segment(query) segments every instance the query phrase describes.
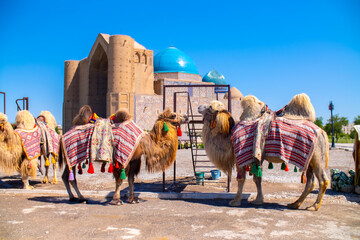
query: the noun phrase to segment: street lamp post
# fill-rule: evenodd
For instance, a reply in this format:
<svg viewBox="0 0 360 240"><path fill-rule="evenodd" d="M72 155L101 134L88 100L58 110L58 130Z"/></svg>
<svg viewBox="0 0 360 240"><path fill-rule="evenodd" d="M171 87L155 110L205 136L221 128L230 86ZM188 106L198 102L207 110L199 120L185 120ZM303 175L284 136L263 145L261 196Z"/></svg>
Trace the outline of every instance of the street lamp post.
<svg viewBox="0 0 360 240"><path fill-rule="evenodd" d="M329 109L331 112L331 116L332 132L332 146L334 149L335 145L335 140L334 131L333 116L333 112L334 106L332 101L330 101L329 108Z"/></svg>

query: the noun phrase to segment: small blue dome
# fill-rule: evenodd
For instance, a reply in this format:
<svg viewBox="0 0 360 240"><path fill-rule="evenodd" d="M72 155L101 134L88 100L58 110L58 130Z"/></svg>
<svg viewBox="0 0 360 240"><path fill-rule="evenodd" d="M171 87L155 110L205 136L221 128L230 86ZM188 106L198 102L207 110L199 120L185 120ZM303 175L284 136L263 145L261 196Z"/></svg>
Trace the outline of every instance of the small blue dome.
<svg viewBox="0 0 360 240"><path fill-rule="evenodd" d="M199 74L196 66L193 60L187 55L185 53L174 47L170 47L155 55L154 60L154 73L169 72L179 72L195 74Z"/></svg>
<svg viewBox="0 0 360 240"><path fill-rule="evenodd" d="M212 70L206 74L203 78L202 81L205 82L211 82L215 84L216 85L226 85L227 83L224 76L216 71L217 70Z"/></svg>

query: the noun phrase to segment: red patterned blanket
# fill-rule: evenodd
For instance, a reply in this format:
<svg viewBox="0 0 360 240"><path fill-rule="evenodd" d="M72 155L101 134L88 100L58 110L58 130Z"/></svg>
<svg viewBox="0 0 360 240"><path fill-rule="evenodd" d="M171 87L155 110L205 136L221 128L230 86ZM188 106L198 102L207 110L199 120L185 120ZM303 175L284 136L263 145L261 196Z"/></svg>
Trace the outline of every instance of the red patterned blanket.
<svg viewBox="0 0 360 240"><path fill-rule="evenodd" d="M91 137L93 133L95 124L87 124L80 126L76 126L72 128L67 132L63 135L63 139L65 148L69 162L71 168L72 167L81 162L87 159L89 159L90 155L90 151Z"/></svg>
<svg viewBox="0 0 360 240"><path fill-rule="evenodd" d="M114 124L112 127L114 138L114 155L116 160L125 168L132 156L142 137L146 134L134 121L130 120L119 124Z"/></svg>
<svg viewBox="0 0 360 240"><path fill-rule="evenodd" d="M280 117L276 117L271 123L271 126L265 141L264 151L266 156L277 157L288 163L294 164L296 166L302 171L306 170L313 153L315 143L319 127L309 121L295 120L291 120ZM256 130L259 119L249 122L241 121L233 127L231 139L233 143L237 164L240 167L254 162L254 156L253 147Z"/></svg>
<svg viewBox="0 0 360 240"><path fill-rule="evenodd" d="M27 159L30 160L34 159L40 156L41 152L40 146L41 132L40 128L37 125L33 130L15 129L15 130L19 135L22 141L22 145Z"/></svg>

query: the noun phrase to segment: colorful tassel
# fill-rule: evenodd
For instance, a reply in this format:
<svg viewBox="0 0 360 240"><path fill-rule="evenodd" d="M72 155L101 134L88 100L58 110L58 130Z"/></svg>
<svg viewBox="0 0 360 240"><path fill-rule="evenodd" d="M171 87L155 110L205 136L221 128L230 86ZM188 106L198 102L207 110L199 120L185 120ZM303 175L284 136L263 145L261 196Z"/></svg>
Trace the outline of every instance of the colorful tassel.
<svg viewBox="0 0 360 240"><path fill-rule="evenodd" d="M168 132L169 130L169 129L166 122L164 122L164 124L163 128L164 132Z"/></svg>
<svg viewBox="0 0 360 240"><path fill-rule="evenodd" d="M274 167L272 162L269 162L268 169L273 169Z"/></svg>
<svg viewBox="0 0 360 240"><path fill-rule="evenodd" d="M287 163L285 166L285 170L286 172L289 171Z"/></svg>
<svg viewBox="0 0 360 240"><path fill-rule="evenodd" d="M294 172L298 172L296 165L294 168Z"/></svg>
<svg viewBox="0 0 360 240"><path fill-rule="evenodd" d="M92 162L90 162L88 170L88 173L93 174L94 172L94 168Z"/></svg>
<svg viewBox="0 0 360 240"><path fill-rule="evenodd" d="M50 165L50 162L48 158L46 158L45 165L47 167L51 166Z"/></svg>
<svg viewBox="0 0 360 240"><path fill-rule="evenodd" d="M74 175L72 170L70 170L69 179L69 181L74 181L75 180Z"/></svg>
<svg viewBox="0 0 360 240"><path fill-rule="evenodd" d="M256 175L258 177L262 177L262 174L261 167L256 164L253 164L251 170L251 174Z"/></svg>
<svg viewBox="0 0 360 240"><path fill-rule="evenodd" d="M119 163L117 161L116 164L115 168L118 169L119 167Z"/></svg>
<svg viewBox="0 0 360 240"><path fill-rule="evenodd" d="M104 173L105 171L105 167L106 163L103 163L101 167L101 172Z"/></svg>
<svg viewBox="0 0 360 240"><path fill-rule="evenodd" d="M182 133L180 125L177 130L177 136L182 136Z"/></svg>
<svg viewBox="0 0 360 240"><path fill-rule="evenodd" d="M257 165L254 163L252 166L250 173L251 171L251 175L252 174L256 175L257 171Z"/></svg>
<svg viewBox="0 0 360 240"><path fill-rule="evenodd" d="M306 182L306 177L304 171L301 176L301 183L305 184Z"/></svg>
<svg viewBox="0 0 360 240"><path fill-rule="evenodd" d="M281 165L281 170L285 170L286 166L286 165L284 161Z"/></svg>
<svg viewBox="0 0 360 240"><path fill-rule="evenodd" d="M120 179L124 180L125 178L126 180L126 174L125 169L122 169L120 177Z"/></svg>
<svg viewBox="0 0 360 240"><path fill-rule="evenodd" d="M87 158L85 162L87 164L89 164L89 160Z"/></svg>
<svg viewBox="0 0 360 240"><path fill-rule="evenodd" d="M248 164L246 167L246 171L249 172L250 172L250 168Z"/></svg>
<svg viewBox="0 0 360 240"><path fill-rule="evenodd" d="M51 160L52 158L51 162L52 164L56 164L56 161L54 156L52 156Z"/></svg>
<svg viewBox="0 0 360 240"><path fill-rule="evenodd" d="M108 170L108 173L113 173L113 163L110 163Z"/></svg>
<svg viewBox="0 0 360 240"><path fill-rule="evenodd" d="M82 165L82 168L85 169L86 167L85 161Z"/></svg>
<svg viewBox="0 0 360 240"><path fill-rule="evenodd" d="M78 163L78 174L81 174L79 175L83 174L82 168L80 163L79 165Z"/></svg>

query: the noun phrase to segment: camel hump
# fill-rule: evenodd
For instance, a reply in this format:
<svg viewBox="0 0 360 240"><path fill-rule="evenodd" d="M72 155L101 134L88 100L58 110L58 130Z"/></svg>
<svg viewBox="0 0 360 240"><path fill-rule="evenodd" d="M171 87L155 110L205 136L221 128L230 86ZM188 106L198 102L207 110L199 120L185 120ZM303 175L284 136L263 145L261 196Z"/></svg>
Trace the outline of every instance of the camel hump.
<svg viewBox="0 0 360 240"><path fill-rule="evenodd" d="M308 95L304 93L302 93L294 96L291 100L286 106L284 112L284 117L294 119L305 119L314 122L316 117L315 115L315 111L313 106Z"/></svg>
<svg viewBox="0 0 360 240"><path fill-rule="evenodd" d="M17 112L16 117L16 122L17 128L22 129L28 130L32 130L34 128L35 124L35 120L32 114L27 110L25 110Z"/></svg>

